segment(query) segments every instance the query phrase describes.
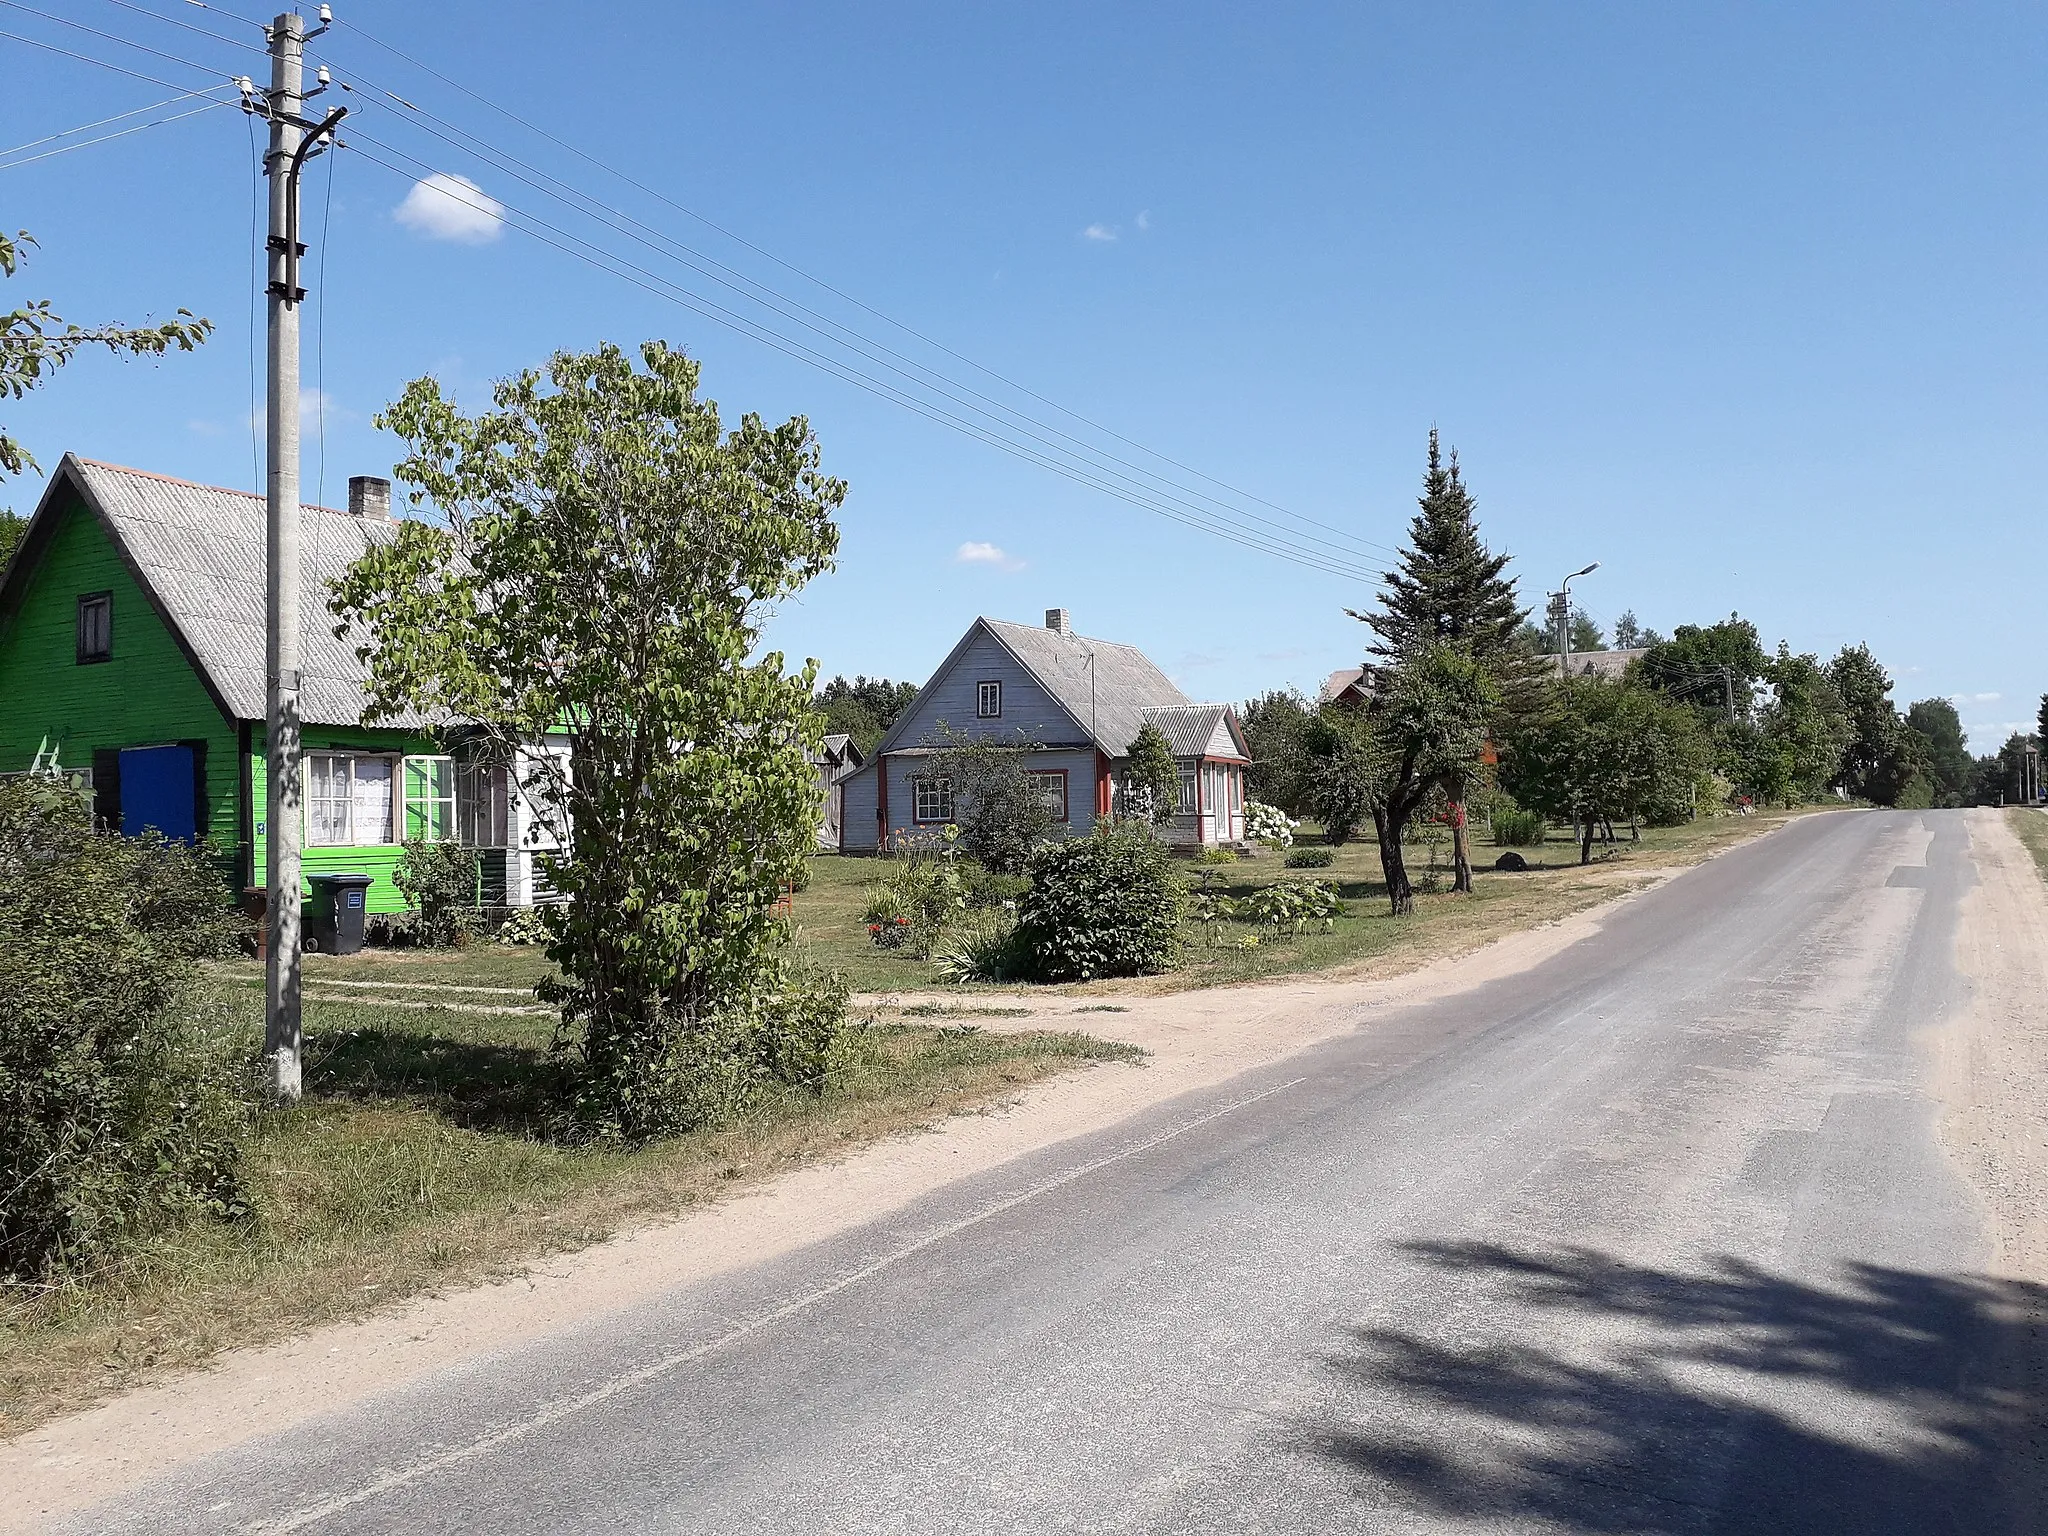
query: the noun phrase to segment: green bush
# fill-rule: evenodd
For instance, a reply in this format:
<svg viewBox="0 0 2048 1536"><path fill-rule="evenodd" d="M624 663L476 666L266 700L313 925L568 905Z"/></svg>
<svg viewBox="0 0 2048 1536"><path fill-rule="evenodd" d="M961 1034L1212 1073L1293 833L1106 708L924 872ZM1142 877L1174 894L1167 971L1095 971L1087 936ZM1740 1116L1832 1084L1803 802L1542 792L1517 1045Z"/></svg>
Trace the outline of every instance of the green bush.
<svg viewBox="0 0 2048 1536"><path fill-rule="evenodd" d="M1242 899L1238 905L1240 913L1254 921L1298 931L1304 922L1322 922L1327 928L1342 911L1335 888L1326 882L1307 880L1277 883L1259 888Z"/></svg>
<svg viewBox="0 0 2048 1536"><path fill-rule="evenodd" d="M392 879L408 907L419 915L413 930L415 942L428 946L445 946L465 941L473 932L478 920L478 860L476 851L452 841L407 840Z"/></svg>
<svg viewBox="0 0 2048 1536"><path fill-rule="evenodd" d="M1491 818L1491 831L1496 846L1519 847L1541 846L1545 839L1545 819L1537 812L1502 806L1495 809Z"/></svg>
<svg viewBox="0 0 2048 1536"><path fill-rule="evenodd" d="M1013 923L998 913L982 912L966 920L939 945L932 958L934 975L940 980L957 984L973 982L997 983L1019 979L1027 970L1028 958L1022 951Z"/></svg>
<svg viewBox="0 0 2048 1536"><path fill-rule="evenodd" d="M1334 850L1326 846L1305 846L1290 850L1283 861L1286 868L1327 868L1334 864L1336 855Z"/></svg>
<svg viewBox="0 0 2048 1536"><path fill-rule="evenodd" d="M204 987L200 959L232 950L245 932L208 849L97 832L77 799L34 780L0 781L0 1191L0 1274L32 1281L110 1257L133 1239L192 1215L237 1216L244 1212L238 1174L246 1111L242 1075L223 1007Z"/></svg>
<svg viewBox="0 0 2048 1536"><path fill-rule="evenodd" d="M1032 862L1032 886L1020 905L1018 940L1037 980L1059 982L1154 973L1170 968L1179 954L1179 925L1185 903L1185 888L1165 845L1143 825L1102 821L1091 835L1041 849Z"/></svg>

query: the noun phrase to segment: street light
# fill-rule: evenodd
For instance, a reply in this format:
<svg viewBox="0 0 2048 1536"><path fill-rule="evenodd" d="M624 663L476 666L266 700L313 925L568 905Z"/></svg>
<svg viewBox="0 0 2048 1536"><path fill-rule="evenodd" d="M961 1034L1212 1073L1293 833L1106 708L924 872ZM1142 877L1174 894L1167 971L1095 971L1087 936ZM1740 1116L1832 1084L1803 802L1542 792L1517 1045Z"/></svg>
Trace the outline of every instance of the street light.
<svg viewBox="0 0 2048 1536"><path fill-rule="evenodd" d="M1566 576L1563 580L1555 599L1554 614L1558 623L1561 661L1561 675L1568 677L1570 656L1569 603L1569 582L1578 577L1588 575L1600 568L1600 562L1594 561L1585 567Z"/></svg>

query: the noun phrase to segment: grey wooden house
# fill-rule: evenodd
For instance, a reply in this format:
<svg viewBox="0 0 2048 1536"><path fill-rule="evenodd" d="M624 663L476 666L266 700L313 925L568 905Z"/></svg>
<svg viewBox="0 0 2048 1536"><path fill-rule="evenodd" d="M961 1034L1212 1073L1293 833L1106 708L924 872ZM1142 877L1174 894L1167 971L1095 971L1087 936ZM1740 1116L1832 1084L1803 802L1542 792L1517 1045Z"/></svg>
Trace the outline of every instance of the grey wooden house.
<svg viewBox="0 0 2048 1536"><path fill-rule="evenodd" d="M928 766L950 736L989 739L1029 750L1026 766L1054 811L1057 826L1068 834L1084 833L1121 807L1123 764L1142 725L1152 722L1167 739L1181 770L1178 813L1165 834L1172 841L1197 847L1240 842L1244 839L1245 772L1251 758L1232 706L1191 701L1136 647L1075 635L1065 609L1052 609L1042 627L978 617L866 763L842 780L841 850L872 853L954 820L953 786Z"/></svg>

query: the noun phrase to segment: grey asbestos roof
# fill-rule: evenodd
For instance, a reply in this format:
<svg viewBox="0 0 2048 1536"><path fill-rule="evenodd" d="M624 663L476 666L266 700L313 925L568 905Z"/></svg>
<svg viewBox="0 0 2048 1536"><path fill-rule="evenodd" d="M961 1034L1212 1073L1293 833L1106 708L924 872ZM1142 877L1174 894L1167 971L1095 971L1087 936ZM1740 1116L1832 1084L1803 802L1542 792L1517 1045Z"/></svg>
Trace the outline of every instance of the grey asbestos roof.
<svg viewBox="0 0 2048 1536"><path fill-rule="evenodd" d="M1614 649L1589 652L1574 652L1570 659L1570 670L1574 676L1595 676L1619 681L1623 676L1629 664L1646 654L1647 647Z"/></svg>
<svg viewBox="0 0 2048 1536"><path fill-rule="evenodd" d="M1167 740L1175 757L1194 757L1206 754L1222 723L1230 713L1229 705L1215 703L1154 706L1144 710L1144 718L1158 727Z"/></svg>
<svg viewBox="0 0 2048 1536"><path fill-rule="evenodd" d="M262 497L67 456L66 465L107 521L147 586L179 632L219 696L236 718L259 721L265 717L265 503ZM373 540L390 540L399 524L366 520L341 511L308 505L300 507L302 720L312 725L354 725L362 719L365 669L355 658L353 645L334 639L326 589ZM402 717L391 724L421 725L419 718Z"/></svg>
<svg viewBox="0 0 2048 1536"><path fill-rule="evenodd" d="M1113 757L1124 757L1152 707L1190 704L1189 699L1136 647L1064 633L1045 627L984 618L980 621L1019 659L1084 729L1090 729L1098 746ZM1090 675L1090 655L1093 659L1093 679Z"/></svg>

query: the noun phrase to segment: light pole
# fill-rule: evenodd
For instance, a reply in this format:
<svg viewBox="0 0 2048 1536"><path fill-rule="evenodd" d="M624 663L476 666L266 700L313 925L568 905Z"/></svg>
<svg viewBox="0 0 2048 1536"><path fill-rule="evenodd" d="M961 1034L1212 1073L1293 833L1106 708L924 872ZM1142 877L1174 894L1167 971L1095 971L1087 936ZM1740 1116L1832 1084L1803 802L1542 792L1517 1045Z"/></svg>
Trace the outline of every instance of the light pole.
<svg viewBox="0 0 2048 1536"><path fill-rule="evenodd" d="M1555 611L1558 617L1561 664L1561 675L1568 677L1571 651L1569 621L1569 582L1578 577L1588 575L1600 568L1600 562L1596 561L1564 578L1555 601Z"/></svg>

